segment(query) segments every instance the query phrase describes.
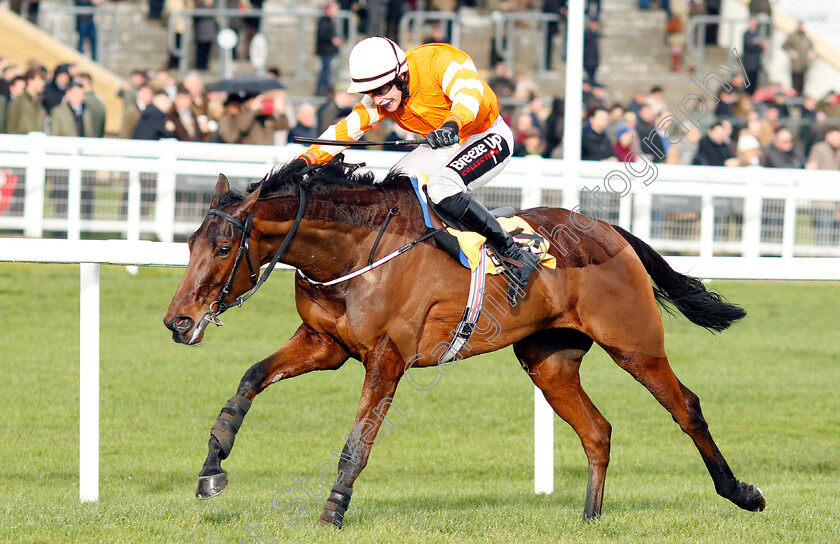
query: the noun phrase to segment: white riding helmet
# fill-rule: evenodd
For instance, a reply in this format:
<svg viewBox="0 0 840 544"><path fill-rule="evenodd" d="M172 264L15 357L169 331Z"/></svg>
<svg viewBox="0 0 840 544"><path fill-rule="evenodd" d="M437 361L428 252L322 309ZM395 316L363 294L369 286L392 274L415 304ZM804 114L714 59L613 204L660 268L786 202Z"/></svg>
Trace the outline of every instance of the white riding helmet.
<svg viewBox="0 0 840 544"><path fill-rule="evenodd" d="M393 41L384 37L370 37L361 41L354 47L349 56L349 69L352 82L346 91L350 93L362 93L376 89L396 79L398 75L408 71L405 52Z"/></svg>

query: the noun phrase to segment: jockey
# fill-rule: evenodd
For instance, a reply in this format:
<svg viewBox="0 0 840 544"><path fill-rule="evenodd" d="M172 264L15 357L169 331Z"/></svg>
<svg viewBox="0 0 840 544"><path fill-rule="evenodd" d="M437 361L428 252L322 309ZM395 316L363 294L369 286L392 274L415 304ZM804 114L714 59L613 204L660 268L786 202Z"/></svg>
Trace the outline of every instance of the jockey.
<svg viewBox="0 0 840 544"><path fill-rule="evenodd" d="M393 41L384 37L370 37L359 42L352 50L349 59L351 83L347 91L365 95L348 116L325 130L320 138L334 140L358 140L376 123L387 117L409 132L425 135L428 143L420 145L397 163L394 168L418 179L428 179L428 196L438 206L461 223L484 237L503 259L512 265L507 267L510 273L509 300L512 306L538 264L537 256L521 248L483 205L468 194L499 174L509 161L514 142L512 132L500 115L496 96L478 74L475 65L467 54L447 44L425 44L405 52ZM345 147L329 145L314 145L298 157L307 164L324 163L342 151Z"/></svg>

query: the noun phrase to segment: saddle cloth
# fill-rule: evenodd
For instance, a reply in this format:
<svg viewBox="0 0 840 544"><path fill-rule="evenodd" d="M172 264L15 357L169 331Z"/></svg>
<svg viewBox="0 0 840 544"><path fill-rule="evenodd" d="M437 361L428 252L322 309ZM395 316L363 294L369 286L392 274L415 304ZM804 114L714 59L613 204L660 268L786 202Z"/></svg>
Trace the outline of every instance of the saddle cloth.
<svg viewBox="0 0 840 544"><path fill-rule="evenodd" d="M516 241L520 244L526 246L535 254L541 256L541 266L552 269L556 268L556 259L548 253L549 245L545 238L536 234L531 225L521 218L516 216L509 217L496 217L500 224L507 232L511 233ZM469 231L463 231L447 227L446 232L457 240L458 250L458 255L451 249L450 253L465 267L474 270L478 267L481 260L481 250L486 238L477 233ZM438 217L432 213L428 205L426 192L422 189L421 182L411 176L410 180L422 209L425 224L430 229L435 229L444 226ZM496 255L491 255L491 259L486 264L486 274L499 274L505 269ZM422 183L425 186L428 180L424 179Z"/></svg>

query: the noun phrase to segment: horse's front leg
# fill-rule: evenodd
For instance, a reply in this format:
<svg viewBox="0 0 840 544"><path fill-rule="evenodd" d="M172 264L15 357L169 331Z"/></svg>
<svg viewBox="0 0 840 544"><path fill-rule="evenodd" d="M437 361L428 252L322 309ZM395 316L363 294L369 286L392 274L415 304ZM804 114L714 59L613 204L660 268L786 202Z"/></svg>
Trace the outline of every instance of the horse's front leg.
<svg viewBox="0 0 840 544"><path fill-rule="evenodd" d="M236 394L228 400L211 430L207 457L199 476L199 482L196 496L200 499L208 499L221 493L227 485L227 474L221 467L221 461L229 456L237 433L254 397L268 386L282 379L286 379L315 370L330 370L339 368L349 357L345 350L329 336L318 334L304 324L296 332L279 350L267 358L253 365L245 374L241 380Z"/></svg>
<svg viewBox="0 0 840 544"><path fill-rule="evenodd" d="M358 411L352 431L348 437L338 464L338 474L322 514L318 520L320 524L334 525L340 528L352 494L353 484L367 463L371 449L377 440L377 434L383 422L390 427L394 424L385 419L398 383L404 371L404 360L396 345L385 333L364 358L366 373ZM398 404L395 408L404 416L404 411Z"/></svg>

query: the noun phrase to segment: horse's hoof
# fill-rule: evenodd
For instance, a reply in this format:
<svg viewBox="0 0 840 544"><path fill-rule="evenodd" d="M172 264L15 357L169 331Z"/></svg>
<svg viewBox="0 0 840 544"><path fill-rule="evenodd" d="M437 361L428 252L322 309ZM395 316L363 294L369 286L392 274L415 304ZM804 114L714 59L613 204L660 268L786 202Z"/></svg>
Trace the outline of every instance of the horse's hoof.
<svg viewBox="0 0 840 544"><path fill-rule="evenodd" d="M765 498L763 492L756 486L742 482L741 487L744 497L743 504L738 504L743 508L750 511L763 511L765 508Z"/></svg>
<svg viewBox="0 0 840 544"><path fill-rule="evenodd" d="M203 500L209 499L218 495L226 488L228 482L226 472L222 471L221 473L199 477L198 487L196 493L196 498Z"/></svg>
<svg viewBox="0 0 840 544"><path fill-rule="evenodd" d="M335 515L335 512L329 511L331 512L325 512L318 518L317 523L318 525L332 526L338 529L342 529L343 516Z"/></svg>
<svg viewBox="0 0 840 544"><path fill-rule="evenodd" d="M583 518L582 516L582 521L585 523L589 523L597 521L600 517L600 512L590 512L584 511Z"/></svg>

